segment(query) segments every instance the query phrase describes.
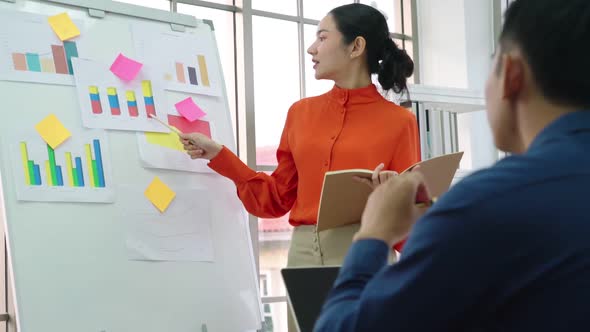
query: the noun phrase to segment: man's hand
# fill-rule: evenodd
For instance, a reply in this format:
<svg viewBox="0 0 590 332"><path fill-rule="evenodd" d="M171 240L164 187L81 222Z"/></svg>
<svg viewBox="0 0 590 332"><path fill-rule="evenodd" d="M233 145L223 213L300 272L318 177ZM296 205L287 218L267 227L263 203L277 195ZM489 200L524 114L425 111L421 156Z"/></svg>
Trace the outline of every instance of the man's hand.
<svg viewBox="0 0 590 332"><path fill-rule="evenodd" d="M367 239L371 238L381 240L387 243L390 247L405 238L409 233L414 223L427 210L416 206L417 202L428 201L429 195L422 175L418 171L414 172L410 172L390 178L384 183L378 186L370 196L362 216L360 229L355 235L354 240Z"/></svg>

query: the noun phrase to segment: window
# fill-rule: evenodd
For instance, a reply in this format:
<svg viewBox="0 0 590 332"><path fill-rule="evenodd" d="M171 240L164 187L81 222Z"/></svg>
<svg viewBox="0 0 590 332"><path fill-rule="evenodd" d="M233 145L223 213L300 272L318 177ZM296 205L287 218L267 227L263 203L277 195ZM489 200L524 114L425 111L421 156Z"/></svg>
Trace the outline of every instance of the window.
<svg viewBox="0 0 590 332"><path fill-rule="evenodd" d="M304 17L316 20L320 20L332 9L339 6L349 3L354 3L350 0L303 0L303 9Z"/></svg>
<svg viewBox="0 0 590 332"><path fill-rule="evenodd" d="M253 20L253 44L255 105L257 161L257 165L276 165L276 153L288 109L295 102L300 99L299 84L299 56L297 23L270 18L255 16Z"/></svg>
<svg viewBox="0 0 590 332"><path fill-rule="evenodd" d="M361 0L360 3L371 5L379 10L386 16L387 20L388 26L391 32L395 32L395 24L394 1L390 0L381 0L375 1ZM397 31L400 32L402 31Z"/></svg>
<svg viewBox="0 0 590 332"><path fill-rule="evenodd" d="M297 15L297 0L252 0L252 8L256 10L261 10L265 11L270 12L294 16Z"/></svg>

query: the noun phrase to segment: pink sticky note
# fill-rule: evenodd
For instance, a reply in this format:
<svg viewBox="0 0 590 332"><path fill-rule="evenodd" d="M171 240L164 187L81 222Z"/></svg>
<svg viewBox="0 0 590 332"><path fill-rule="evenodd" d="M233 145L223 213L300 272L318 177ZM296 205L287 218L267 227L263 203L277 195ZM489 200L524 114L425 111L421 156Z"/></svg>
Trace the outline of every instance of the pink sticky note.
<svg viewBox="0 0 590 332"><path fill-rule="evenodd" d="M126 81L131 81L136 77L143 65L143 64L131 59L126 57L122 54L119 54L113 63L110 68L111 72L112 72L120 78Z"/></svg>
<svg viewBox="0 0 590 332"><path fill-rule="evenodd" d="M206 114L199 106L195 104L191 97L189 97L175 104L175 106L178 112L189 121L192 122L205 116Z"/></svg>

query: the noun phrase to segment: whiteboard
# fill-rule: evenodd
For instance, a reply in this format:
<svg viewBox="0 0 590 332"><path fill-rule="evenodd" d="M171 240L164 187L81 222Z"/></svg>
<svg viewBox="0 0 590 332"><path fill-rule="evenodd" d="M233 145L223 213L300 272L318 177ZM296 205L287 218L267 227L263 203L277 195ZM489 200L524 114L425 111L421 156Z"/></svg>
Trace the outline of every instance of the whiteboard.
<svg viewBox="0 0 590 332"><path fill-rule="evenodd" d="M147 162L140 156L138 145L143 142L136 131L86 128L82 125L79 96L73 78L61 77L57 83L38 83L19 80L0 80L1 107L0 136L0 169L9 257L13 273L17 326L22 332L51 331L143 332L156 331L240 331L260 329L261 307L246 212L237 197L232 182L207 170L203 162L178 170L170 169L166 163L170 159ZM17 186L24 176L19 167L15 136L35 135L34 125L50 113L55 114L76 138L98 131L105 136L102 157L109 166L107 186L111 191L109 198L92 202L44 202L17 198ZM0 10L52 15L66 11L81 28L80 57L109 65L119 52L137 58L136 45L129 40L134 22L158 31L175 33L171 28L184 28L186 32L211 37L214 43L213 56L207 59L211 73L222 73L212 25L189 16L108 1L69 1L91 9L64 4L68 1L17 0L13 2L0 2ZM194 205L191 210L178 210L165 222L173 222L181 216L185 221L209 219L198 227L186 226L201 237L199 252L192 261L175 260L174 255L163 256L158 260L141 260L141 255L154 257L143 247L130 254L129 232L146 218L146 213L157 218L141 194L156 176L176 192L177 196L170 206L171 211L176 204ZM201 95L185 91L165 90L165 112L172 115L175 101L191 96L205 106L213 137L235 152L235 147L225 86L222 81L215 81L215 91ZM1 30L15 31L0 21ZM199 261L199 256L213 259ZM181 157L172 164L184 162ZM158 227L167 233L166 226ZM182 242L172 241L171 246Z"/></svg>

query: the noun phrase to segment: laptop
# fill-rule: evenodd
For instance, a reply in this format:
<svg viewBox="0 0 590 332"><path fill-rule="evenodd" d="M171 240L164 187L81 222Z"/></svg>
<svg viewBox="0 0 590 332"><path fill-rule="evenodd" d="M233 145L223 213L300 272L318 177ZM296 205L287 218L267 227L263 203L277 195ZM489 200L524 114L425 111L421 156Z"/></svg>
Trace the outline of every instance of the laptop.
<svg viewBox="0 0 590 332"><path fill-rule="evenodd" d="M319 316L322 307L338 275L339 269L338 265L331 267L316 267L294 268L287 268L281 269L282 276L286 287L288 299L297 325L300 332L312 332L314 324Z"/></svg>

